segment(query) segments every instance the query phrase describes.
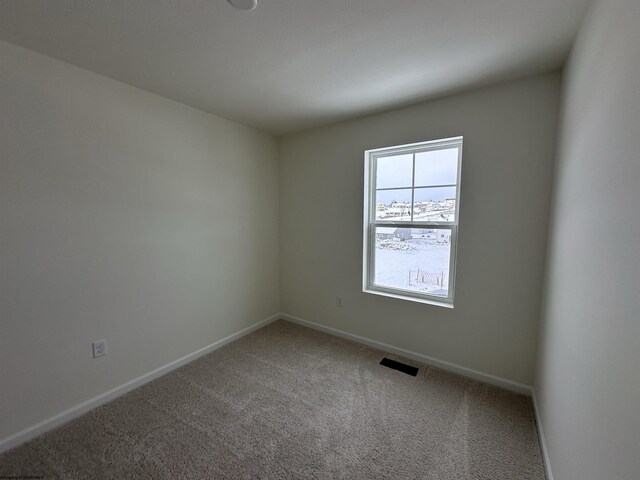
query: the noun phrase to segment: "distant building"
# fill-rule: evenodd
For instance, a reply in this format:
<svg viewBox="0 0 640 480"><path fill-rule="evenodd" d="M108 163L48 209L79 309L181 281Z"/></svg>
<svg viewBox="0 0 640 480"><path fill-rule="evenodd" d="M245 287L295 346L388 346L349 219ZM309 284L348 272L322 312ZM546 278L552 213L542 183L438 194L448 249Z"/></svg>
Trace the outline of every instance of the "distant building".
<svg viewBox="0 0 640 480"><path fill-rule="evenodd" d="M407 216L408 218L411 214L411 206L409 203L395 202L390 205L390 207L386 207L385 213L387 217L395 218L396 217L403 217Z"/></svg>
<svg viewBox="0 0 640 480"><path fill-rule="evenodd" d="M376 230L376 238L380 240L390 240L403 241L407 240L411 238L411 229L407 228L383 227L378 227Z"/></svg>
<svg viewBox="0 0 640 480"><path fill-rule="evenodd" d="M396 228L394 234L393 233L394 238L403 241L407 240L411 238L411 229L407 228Z"/></svg>
<svg viewBox="0 0 640 480"><path fill-rule="evenodd" d="M431 229L411 229L411 237L415 239L422 239L435 238L434 231Z"/></svg>
<svg viewBox="0 0 640 480"><path fill-rule="evenodd" d="M411 231L411 239L417 239L434 240L440 243L449 243L451 239L451 230L445 229L428 229L413 228Z"/></svg>
<svg viewBox="0 0 640 480"><path fill-rule="evenodd" d="M438 242L443 243L450 243L451 237L451 230L446 229L448 230L438 230L437 233L437 238Z"/></svg>
<svg viewBox="0 0 640 480"><path fill-rule="evenodd" d="M380 227L376 228L376 238L380 240L391 240L393 239L393 235L396 229L397 228L391 227Z"/></svg>

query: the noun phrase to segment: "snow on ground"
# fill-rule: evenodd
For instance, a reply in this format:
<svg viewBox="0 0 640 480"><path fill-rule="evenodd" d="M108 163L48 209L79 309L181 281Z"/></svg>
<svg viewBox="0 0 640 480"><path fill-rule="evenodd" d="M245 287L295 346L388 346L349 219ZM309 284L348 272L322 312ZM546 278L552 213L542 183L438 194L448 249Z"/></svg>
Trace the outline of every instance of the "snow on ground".
<svg viewBox="0 0 640 480"><path fill-rule="evenodd" d="M381 245L381 242L376 242L375 255L375 285L384 286L412 291L418 291L435 295L447 296L449 272L450 244L429 240L412 239L405 242L394 242L401 245L405 244L409 248L389 248L388 243ZM416 274L418 270L434 274L444 274L445 282L444 288L434 284L416 282Z"/></svg>
<svg viewBox="0 0 640 480"><path fill-rule="evenodd" d="M388 239L384 240L376 240L376 249L398 250L405 251L412 250L416 248L412 243L407 241L403 242Z"/></svg>

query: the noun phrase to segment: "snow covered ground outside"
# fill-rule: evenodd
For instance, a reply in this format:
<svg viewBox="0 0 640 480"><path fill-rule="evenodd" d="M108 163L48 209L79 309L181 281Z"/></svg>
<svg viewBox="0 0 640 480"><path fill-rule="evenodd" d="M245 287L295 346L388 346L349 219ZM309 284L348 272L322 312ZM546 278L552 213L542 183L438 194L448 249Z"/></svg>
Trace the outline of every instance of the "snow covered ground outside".
<svg viewBox="0 0 640 480"><path fill-rule="evenodd" d="M410 239L403 242L393 242L406 248L393 247L389 242L376 241L375 256L375 284L381 286L425 293L436 295L447 296L448 290L450 247L449 243L440 243L433 240ZM418 270L429 274L424 282L416 279ZM438 279L444 277L444 286L437 285Z"/></svg>

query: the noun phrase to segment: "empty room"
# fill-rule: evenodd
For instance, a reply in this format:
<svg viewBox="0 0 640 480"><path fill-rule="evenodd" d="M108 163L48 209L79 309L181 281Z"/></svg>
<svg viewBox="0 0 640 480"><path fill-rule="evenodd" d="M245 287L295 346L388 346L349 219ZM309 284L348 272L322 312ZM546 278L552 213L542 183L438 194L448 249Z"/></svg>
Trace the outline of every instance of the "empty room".
<svg viewBox="0 0 640 480"><path fill-rule="evenodd" d="M640 480L640 0L0 0L0 479L227 479Z"/></svg>

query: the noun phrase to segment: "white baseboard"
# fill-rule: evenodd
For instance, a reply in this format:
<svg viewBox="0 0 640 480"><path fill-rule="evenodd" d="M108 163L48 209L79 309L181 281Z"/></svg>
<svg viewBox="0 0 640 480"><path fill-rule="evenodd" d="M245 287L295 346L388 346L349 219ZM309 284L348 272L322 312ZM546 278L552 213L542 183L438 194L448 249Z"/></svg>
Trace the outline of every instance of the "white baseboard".
<svg viewBox="0 0 640 480"><path fill-rule="evenodd" d="M381 342L340 330L307 320L288 314L282 313L281 318L316 330L359 343L384 351L411 359L476 380L493 385L521 394L528 396L532 396L532 387L528 385L523 384L441 360L397 347Z"/></svg>
<svg viewBox="0 0 640 480"><path fill-rule="evenodd" d="M280 314L278 313L198 350L182 357L170 363L151 371L125 383L55 415L21 431L0 440L0 453L15 447L49 430L59 426L101 405L149 382L200 357L220 348L280 318Z"/></svg>
<svg viewBox="0 0 640 480"><path fill-rule="evenodd" d="M278 319L282 319L384 351L409 358L429 365L522 394L533 397L534 408L548 480L553 480L542 425L540 421L535 394L530 386L478 371L364 337L340 330L284 313L278 313L209 345L99 395L55 415L10 436L0 440L0 453L8 450L82 415L87 412L194 360L226 345Z"/></svg>
<svg viewBox="0 0 640 480"><path fill-rule="evenodd" d="M547 480L554 480L553 474L551 468L548 452L543 426L541 420L537 398L535 391L533 388L532 393L533 406L538 433L538 435L541 449L546 473Z"/></svg>

